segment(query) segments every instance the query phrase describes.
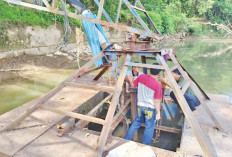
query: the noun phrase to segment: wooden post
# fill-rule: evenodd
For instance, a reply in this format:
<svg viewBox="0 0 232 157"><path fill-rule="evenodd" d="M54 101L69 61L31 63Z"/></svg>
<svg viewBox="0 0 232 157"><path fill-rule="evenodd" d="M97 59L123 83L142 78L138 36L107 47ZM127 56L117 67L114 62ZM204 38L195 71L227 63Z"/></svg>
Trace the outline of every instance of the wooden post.
<svg viewBox="0 0 232 157"><path fill-rule="evenodd" d="M131 105L131 113L132 123L135 119L137 114L136 99L137 101L136 95L136 91L132 91L131 89L130 93ZM135 141L138 141L138 132L136 131L133 137L134 142Z"/></svg>
<svg viewBox="0 0 232 157"><path fill-rule="evenodd" d="M101 19L102 11L104 5L104 1L106 0L101 0L100 2L100 6L99 6L97 19L100 20Z"/></svg>
<svg viewBox="0 0 232 157"><path fill-rule="evenodd" d="M99 138L99 144L98 142L97 152L96 156L98 157L102 157L102 155L110 130L113 119L113 118L119 99L122 88L123 83L125 78L128 67L125 65L126 61L130 61L131 57L131 55L127 54L127 58L126 56L122 69L118 78L118 80L116 84L116 88L114 94L109 108L105 119L106 123L103 127L102 130L101 134Z"/></svg>
<svg viewBox="0 0 232 157"><path fill-rule="evenodd" d="M146 57L145 56L141 56L142 63L145 64L146 64ZM143 69L143 73L146 74L147 74L147 68L144 67Z"/></svg>
<svg viewBox="0 0 232 157"><path fill-rule="evenodd" d="M166 75L168 79L174 93L182 110L183 110L184 114L190 125L201 147L203 152L206 157L217 157L216 151L215 150L209 138L204 134L199 125L188 105L181 91L178 86L178 85L173 76L168 66L163 58L158 53L157 56L157 60L164 66Z"/></svg>

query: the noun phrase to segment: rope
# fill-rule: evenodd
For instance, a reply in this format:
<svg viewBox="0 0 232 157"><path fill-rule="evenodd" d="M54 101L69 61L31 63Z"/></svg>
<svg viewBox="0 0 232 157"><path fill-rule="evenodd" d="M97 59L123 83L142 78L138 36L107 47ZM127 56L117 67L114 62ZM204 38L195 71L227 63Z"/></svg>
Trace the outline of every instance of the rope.
<svg viewBox="0 0 232 157"><path fill-rule="evenodd" d="M127 131L129 128L130 120L128 120L128 119L121 109L121 104L119 102L118 105L117 104L118 108L118 109L120 113L121 114L122 114L126 122L127 127Z"/></svg>
<svg viewBox="0 0 232 157"><path fill-rule="evenodd" d="M68 16L67 15L66 0L60 0L61 5L64 13L64 32L63 41L56 47L60 47L59 50L63 49L62 48L67 46L67 43L71 36L71 28L69 24Z"/></svg>

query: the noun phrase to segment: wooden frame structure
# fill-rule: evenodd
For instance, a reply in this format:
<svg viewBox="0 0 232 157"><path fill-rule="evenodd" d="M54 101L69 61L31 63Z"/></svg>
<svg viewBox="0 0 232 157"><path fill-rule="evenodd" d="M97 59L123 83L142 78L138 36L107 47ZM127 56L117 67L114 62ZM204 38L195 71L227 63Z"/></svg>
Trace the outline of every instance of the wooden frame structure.
<svg viewBox="0 0 232 157"><path fill-rule="evenodd" d="M104 51L100 54L92 59L82 67L78 71L63 82L52 91L41 99L38 103L33 106L9 125L5 127L2 131L10 130L20 124L20 122L36 110L41 109L49 111L67 116L76 118L81 120L78 125L84 126L88 123L84 123L85 121L99 124L103 125L102 131L100 135L97 150L96 156L100 157L104 151L105 145L109 136L117 125L123 120L120 111L115 116L116 109L119 102L120 95L123 88L123 83L129 66L134 65L130 61L132 55L147 56L154 56L160 64L155 66L147 64L135 64L139 67L152 68L158 68L163 70L167 77L174 93L184 113L200 144L205 155L211 157L217 156L213 146L208 137L204 135L197 121L193 115L183 95L187 86L194 90L191 86L191 82L187 82L182 91L180 89L171 73L172 68L169 68L163 57L160 51L154 51L150 50L146 52L145 51L141 52L122 51L118 53L110 51ZM69 85L79 88L85 88L93 90L104 91L112 94L105 99L101 104L105 101L109 100L112 97L108 111L105 119L95 118L97 117L92 117L93 113L91 112L86 115L81 114L72 112L64 111L50 107L42 105L47 101L65 86L71 86ZM110 55L110 53L117 53L118 56L123 56L125 57L122 68L117 81L114 85L109 85L106 80L99 78L94 80L95 77L88 76L88 71L92 71L94 70L89 68L99 59L104 57L106 55ZM130 101L129 99L125 104L121 105L120 109L123 113L127 113L130 109L129 105ZM166 50L166 51L170 58L174 63L177 61L171 50ZM174 66L179 69L182 75L183 76L190 81L190 79L186 73L181 67L182 66ZM98 76L102 76L102 74L106 72L101 70ZM107 63L106 66L103 65L103 67L109 67Z"/></svg>
<svg viewBox="0 0 232 157"><path fill-rule="evenodd" d="M160 51L148 49L142 50L131 49L126 51L117 51L107 50L94 57L81 68L46 95L36 104L27 110L14 121L5 127L2 131L7 131L12 129L17 126L26 118L31 114L38 109L42 109L67 116L76 118L81 120L78 125L82 126L86 125L85 121L91 122L103 125L102 131L99 138L96 157L101 157L104 150L107 139L114 129L122 119L121 113L119 111L114 117L119 100L127 70L128 70L128 66L136 66L146 68L158 68L163 70L167 77L174 93L186 118L190 124L206 157L216 157L217 155L213 146L208 137L204 134L192 113L183 95L188 88L191 88L199 99L202 100L195 90L187 73L183 69L175 57L172 50L165 50L171 61L175 64L173 67L169 68L162 55L164 55ZM63 111L42 105L51 98L65 86L69 86L107 92L112 94L99 104L95 109L102 105L106 101L112 97L108 111L105 119L93 117L94 111L89 112L86 116L78 113ZM67 16L74 18L84 20L114 28L119 29L139 35L143 35L158 40L163 39L157 35L158 31L153 22L149 20L149 17L139 0L135 2L139 4L140 8L133 6L126 0L120 1L116 22L117 23L107 22L100 19L103 11L104 0L101 0L99 5L98 16L98 20L89 18L69 12ZM111 65L107 64L91 69L91 66L99 59L112 54L125 57L121 71L115 84L113 85L108 84L106 80L100 78L109 69ZM139 29L117 24L121 5L122 2L124 2L144 28L146 30L141 30ZM56 4L55 0L52 1L52 6L45 0L41 0L46 6L41 6L30 3L23 2L15 0L5 0L6 2L27 7L62 15L65 14L56 8ZM178 68L184 78L187 82L182 90L180 90L173 76L172 77L171 71ZM155 29L157 33L153 33L142 19L138 15L135 10L143 11L147 15L148 19ZM143 64L130 63L132 54L142 56ZM159 66L146 64L146 58L150 57L152 59L156 59L160 64ZM129 109L129 105L130 101L126 101L120 108L121 112L126 114ZM219 129L223 129L212 114L207 106L204 107ZM95 78L88 75L90 72L103 68Z"/></svg>

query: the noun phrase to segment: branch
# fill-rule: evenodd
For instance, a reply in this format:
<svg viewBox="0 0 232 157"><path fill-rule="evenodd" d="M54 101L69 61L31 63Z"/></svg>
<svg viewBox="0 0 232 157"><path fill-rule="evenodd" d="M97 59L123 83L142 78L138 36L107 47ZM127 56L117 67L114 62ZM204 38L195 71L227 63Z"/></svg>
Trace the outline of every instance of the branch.
<svg viewBox="0 0 232 157"><path fill-rule="evenodd" d="M199 23L207 25L210 25L218 28L221 29L225 30L227 33L232 34L232 29L231 29L228 27L222 24L207 22L199 22L198 20Z"/></svg>

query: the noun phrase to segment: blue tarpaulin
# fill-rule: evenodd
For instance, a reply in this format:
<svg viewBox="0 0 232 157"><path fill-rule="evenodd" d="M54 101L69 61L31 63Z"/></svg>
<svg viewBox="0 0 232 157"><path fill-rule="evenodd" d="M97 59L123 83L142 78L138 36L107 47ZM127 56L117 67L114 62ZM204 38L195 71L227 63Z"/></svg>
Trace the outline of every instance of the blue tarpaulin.
<svg viewBox="0 0 232 157"><path fill-rule="evenodd" d="M108 44L110 44L110 43L106 37L101 26L101 25L93 23L88 21L82 20L82 24L83 26L88 39L89 44L92 52L92 55L95 56L102 52L101 51L100 44L98 36L97 29L101 32ZM90 12L86 13L82 16L90 17L89 18L97 19L96 15ZM101 59L100 59L94 64L97 66L99 66L103 64L103 60Z"/></svg>

